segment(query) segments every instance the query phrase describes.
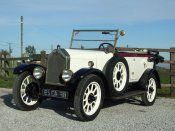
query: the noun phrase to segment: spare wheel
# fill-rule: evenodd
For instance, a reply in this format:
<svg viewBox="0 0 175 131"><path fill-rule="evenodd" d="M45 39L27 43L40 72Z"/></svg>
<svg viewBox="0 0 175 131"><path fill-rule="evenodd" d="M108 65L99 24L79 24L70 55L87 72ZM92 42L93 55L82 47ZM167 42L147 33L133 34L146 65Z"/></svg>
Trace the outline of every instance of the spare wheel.
<svg viewBox="0 0 175 131"><path fill-rule="evenodd" d="M121 95L125 93L129 82L129 69L126 59L122 57L114 57L109 61L106 72L106 77L108 81L109 89L110 93L112 96Z"/></svg>

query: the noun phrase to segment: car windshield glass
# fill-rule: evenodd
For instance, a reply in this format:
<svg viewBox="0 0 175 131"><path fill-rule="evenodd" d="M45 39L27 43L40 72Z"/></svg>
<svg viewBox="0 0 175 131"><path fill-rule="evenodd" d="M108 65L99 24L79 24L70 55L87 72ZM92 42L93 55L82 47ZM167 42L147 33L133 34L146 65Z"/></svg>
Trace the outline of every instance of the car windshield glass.
<svg viewBox="0 0 175 131"><path fill-rule="evenodd" d="M72 35L70 46L70 48L87 49L98 49L100 44L105 43L111 43L109 44L114 45L118 31L119 30L73 30Z"/></svg>

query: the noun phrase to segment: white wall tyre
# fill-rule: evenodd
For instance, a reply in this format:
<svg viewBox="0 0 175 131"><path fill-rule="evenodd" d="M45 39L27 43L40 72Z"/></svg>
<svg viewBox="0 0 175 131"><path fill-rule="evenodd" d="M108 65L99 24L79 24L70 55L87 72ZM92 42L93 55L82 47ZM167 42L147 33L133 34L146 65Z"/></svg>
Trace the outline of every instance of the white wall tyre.
<svg viewBox="0 0 175 131"><path fill-rule="evenodd" d="M106 74L106 75L108 82L110 94L113 96L121 95L125 93L128 86L129 80L129 70L127 62L125 59L126 58L120 57L113 57L109 62L107 67Z"/></svg>
<svg viewBox="0 0 175 131"><path fill-rule="evenodd" d="M32 76L30 72L24 72L22 73L18 76L17 77L15 80L13 87L13 95L14 101L18 109L19 108L21 110L27 111L36 109L39 105L41 101L41 98L39 98L39 89L38 84L34 77Z"/></svg>
<svg viewBox="0 0 175 131"><path fill-rule="evenodd" d="M78 118L83 121L87 121L94 120L97 116L98 115L103 104L104 96L104 87L103 82L98 76L94 75L88 75L80 81L78 85L75 93L74 102L74 106L75 112Z"/></svg>
<svg viewBox="0 0 175 131"><path fill-rule="evenodd" d="M157 88L158 84L157 80L154 74L152 74L148 77L147 81L147 85L145 85L147 88L147 92L141 96L142 100L142 103L146 106L150 106L154 104L156 99L157 92Z"/></svg>

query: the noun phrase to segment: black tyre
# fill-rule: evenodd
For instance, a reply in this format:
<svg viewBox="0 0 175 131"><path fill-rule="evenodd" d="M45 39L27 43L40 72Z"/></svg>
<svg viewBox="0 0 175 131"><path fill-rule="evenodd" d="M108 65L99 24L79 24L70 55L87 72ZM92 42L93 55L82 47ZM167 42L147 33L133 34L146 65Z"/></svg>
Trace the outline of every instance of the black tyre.
<svg viewBox="0 0 175 131"><path fill-rule="evenodd" d="M110 94L113 96L121 95L124 94L128 86L129 80L129 69L126 59L122 57L113 57L109 62L108 67L107 65L106 75L108 82Z"/></svg>
<svg viewBox="0 0 175 131"><path fill-rule="evenodd" d="M41 101L41 99L39 97L39 87L37 82L33 76L32 76L30 72L24 72L20 74L15 80L13 87L13 95L14 101L17 107L21 110L27 111L36 109L39 105Z"/></svg>
<svg viewBox="0 0 175 131"><path fill-rule="evenodd" d="M80 81L76 90L74 100L74 106L75 112L78 118L83 121L89 121L95 119L99 113L101 108L103 104L104 96L104 87L103 82L98 76L94 75L88 75Z"/></svg>
<svg viewBox="0 0 175 131"><path fill-rule="evenodd" d="M141 96L142 102L145 106L149 106L153 105L156 99L157 92L158 82L154 74L152 74L148 76L147 79L144 80L147 82L144 82L148 84L143 85L141 86L145 86L145 87L147 90L148 91Z"/></svg>

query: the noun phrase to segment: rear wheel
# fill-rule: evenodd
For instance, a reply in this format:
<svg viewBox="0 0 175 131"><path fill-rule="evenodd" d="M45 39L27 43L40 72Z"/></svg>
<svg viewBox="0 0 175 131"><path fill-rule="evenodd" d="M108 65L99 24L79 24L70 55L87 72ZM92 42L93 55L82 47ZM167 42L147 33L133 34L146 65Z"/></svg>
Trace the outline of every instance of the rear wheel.
<svg viewBox="0 0 175 131"><path fill-rule="evenodd" d="M39 97L39 86L37 80L32 76L30 72L24 72L18 76L15 81L13 87L13 95L14 101L17 107L22 110L31 110L36 109L39 105L41 101L41 99Z"/></svg>
<svg viewBox="0 0 175 131"><path fill-rule="evenodd" d="M80 81L80 82L77 87L74 99L74 106L75 112L78 117L79 118L83 121L89 121L95 119L96 117L99 113L103 103L104 95L104 89L102 80L97 76L95 75L89 75Z"/></svg>
<svg viewBox="0 0 175 131"><path fill-rule="evenodd" d="M158 84L157 80L154 74L152 74L148 77L147 82L147 84L145 85L147 88L147 92L141 96L143 104L147 106L149 106L153 105L156 99L157 92L157 88Z"/></svg>

